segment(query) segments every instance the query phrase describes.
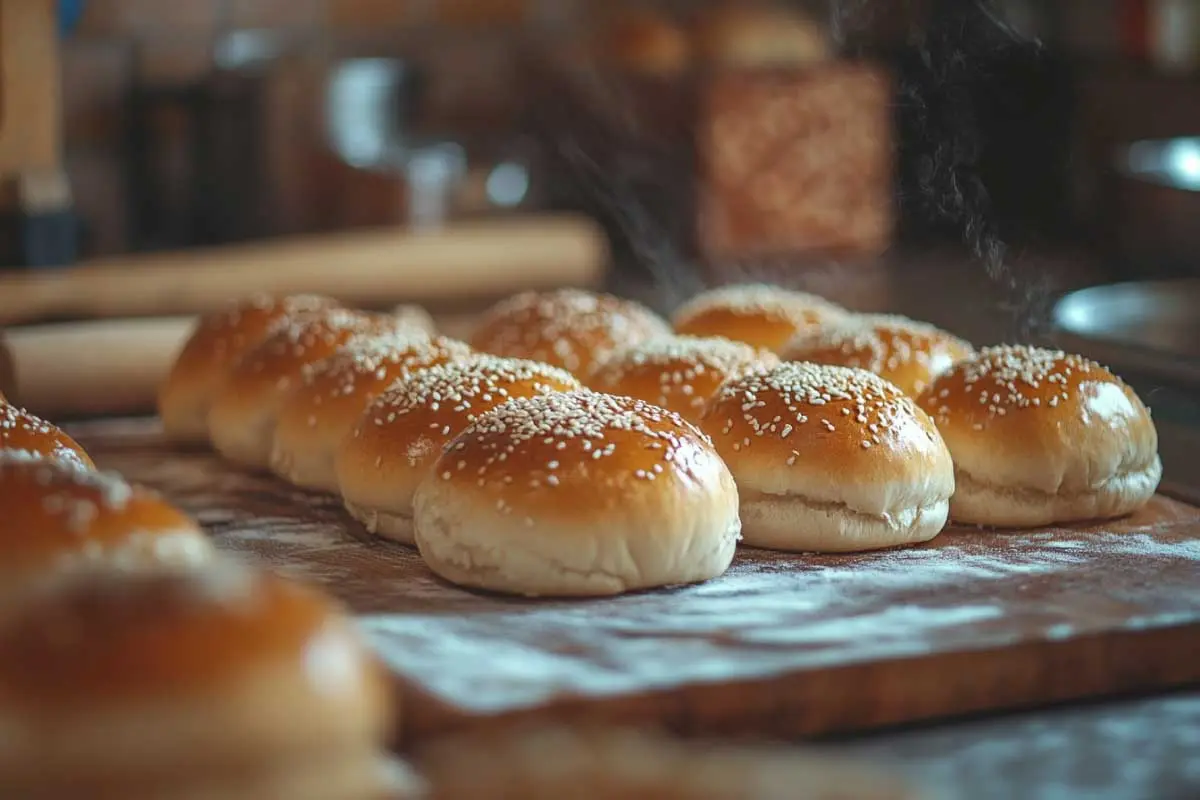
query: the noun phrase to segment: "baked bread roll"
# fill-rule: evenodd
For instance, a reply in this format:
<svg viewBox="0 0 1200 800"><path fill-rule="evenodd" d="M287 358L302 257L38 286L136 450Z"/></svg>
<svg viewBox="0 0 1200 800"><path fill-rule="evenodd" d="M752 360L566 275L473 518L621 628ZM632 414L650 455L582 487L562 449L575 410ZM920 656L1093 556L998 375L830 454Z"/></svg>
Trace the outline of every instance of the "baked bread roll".
<svg viewBox="0 0 1200 800"><path fill-rule="evenodd" d="M817 296L764 284L739 284L708 290L697 295L677 309L671 321L677 334L697 336L720 336L776 352L800 332L822 323L845 316L845 310Z"/></svg>
<svg viewBox="0 0 1200 800"><path fill-rule="evenodd" d="M431 338L424 333L404 332L352 340L337 353L305 368L297 388L282 401L274 436L270 464L273 473L299 487L330 492L339 491L333 459L341 440L348 434L373 398L390 384L409 373L469 355L471 349L464 343L444 337Z"/></svg>
<svg viewBox="0 0 1200 800"><path fill-rule="evenodd" d="M419 483L428 475L446 443L486 412L511 399L579 389L579 381L564 370L537 362L478 355L420 371L398 382L374 400L341 443L336 460L336 479L347 510L373 534L407 544L413 544L413 496Z"/></svg>
<svg viewBox="0 0 1200 800"><path fill-rule="evenodd" d="M805 361L866 369L889 381L911 396L916 397L926 388L931 380L954 363L974 353L971 345L958 337L931 325L895 315L858 315L824 324L800 333L782 349L780 355L785 361Z"/></svg>
<svg viewBox="0 0 1200 800"><path fill-rule="evenodd" d="M13 450L40 457L71 462L86 467L94 467L92 460L82 447L58 427L15 406L0 402L0 452Z"/></svg>
<svg viewBox="0 0 1200 800"><path fill-rule="evenodd" d="M501 356L535 360L564 368L581 378L586 377L596 365L618 351L670 333L669 326L650 310L634 301L572 288L546 292L524 292L502 301L488 311L470 339L470 343L476 350Z"/></svg>
<svg viewBox="0 0 1200 800"><path fill-rule="evenodd" d="M772 352L720 337L673 336L656 339L620 352L601 364L588 380L588 385L598 391L638 398L675 412L690 422L697 423L709 400L726 380L775 367L781 362Z"/></svg>
<svg viewBox="0 0 1200 800"><path fill-rule="evenodd" d="M257 346L247 351L237 361L214 397L208 420L210 438L215 448L223 457L241 466L258 469L268 469L278 413L285 398L299 384L305 367L329 357L358 335L377 335L407 330L402 323L386 315L372 315L344 309L332 309L314 313L281 325Z"/></svg>
<svg viewBox="0 0 1200 800"><path fill-rule="evenodd" d="M420 554L435 573L458 585L528 596L600 596L646 588L703 581L723 574L732 560L739 531L737 491L729 471L705 435L677 415L638 400L578 390L511 400L486 413L448 444L429 475L420 483L414 498L414 535Z"/></svg>
<svg viewBox="0 0 1200 800"><path fill-rule="evenodd" d="M820 552L850 552L908 544L930 540L944 528L955 483L950 453L930 418L898 388L865 370L790 361L767 373L753 375L724 384L701 421L738 482L744 542L768 549Z"/></svg>
<svg viewBox="0 0 1200 800"><path fill-rule="evenodd" d="M7 735L0 737L0 797L192 800L286 798L290 800L378 800L384 775L379 749L391 722L386 680L353 626L329 600L312 590L249 568L217 560L207 568L173 572L83 576L35 596L0 617L0 714Z"/></svg>
<svg viewBox="0 0 1200 800"><path fill-rule="evenodd" d="M1132 388L1101 366L1078 355L1031 347L1006 345L986 348L939 377L920 398L920 404L933 416L954 457L957 487L951 503L951 517L957 522L1006 527L1032 527L1060 522L1115 517L1137 509L1153 497L1162 475L1157 433L1149 412Z"/></svg>
<svg viewBox="0 0 1200 800"><path fill-rule="evenodd" d="M88 469L77 463L48 460L17 451L0 451L0 562L0 594L23 591L79 570L110 568L122 570L194 564L210 560L214 550L194 520L145 489L131 486L117 476Z"/></svg>
<svg viewBox="0 0 1200 800"><path fill-rule="evenodd" d="M739 69L800 67L829 61L834 55L827 33L817 22L802 14L773 5L739 2L709 9L699 15L693 27L693 49L699 61L711 67Z"/></svg>
<svg viewBox="0 0 1200 800"><path fill-rule="evenodd" d="M181 443L205 443L208 438L207 416L212 401L236 360L246 351L260 343L281 322L338 305L332 298L316 295L296 295L281 297L255 295L200 318L159 388L158 407L165 434L170 440Z"/></svg>
<svg viewBox="0 0 1200 800"><path fill-rule="evenodd" d="M671 739L663 735L629 729L538 727L525 726L449 736L417 749L416 765L430 785L429 800L625 800L632 797L678 800L913 800L929 796L901 775L824 753L807 755L793 747L763 746L734 746Z"/></svg>

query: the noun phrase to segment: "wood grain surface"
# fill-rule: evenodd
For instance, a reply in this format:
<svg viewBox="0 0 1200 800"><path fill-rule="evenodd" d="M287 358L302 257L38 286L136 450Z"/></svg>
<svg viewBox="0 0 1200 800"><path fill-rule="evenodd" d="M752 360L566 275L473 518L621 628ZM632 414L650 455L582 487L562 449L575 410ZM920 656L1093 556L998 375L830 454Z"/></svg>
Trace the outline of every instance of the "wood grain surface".
<svg viewBox="0 0 1200 800"><path fill-rule="evenodd" d="M156 422L130 420L97 422L69 428L101 465L157 488L199 518L225 550L248 555L285 574L323 584L355 610L401 686L403 737L409 743L468 724L485 725L533 717L653 723L691 734L749 733L786 736L854 730L914 720L1200 683L1200 634L1200 509L1161 496L1128 520L1018 533L950 528L930 544L910 549L841 556L802 556L743 549L726 576L702 585L591 601L515 600L465 592L437 580L410 549L372 540L331 499L296 491L271 478L240 472L204 452L173 452L160 442Z"/></svg>

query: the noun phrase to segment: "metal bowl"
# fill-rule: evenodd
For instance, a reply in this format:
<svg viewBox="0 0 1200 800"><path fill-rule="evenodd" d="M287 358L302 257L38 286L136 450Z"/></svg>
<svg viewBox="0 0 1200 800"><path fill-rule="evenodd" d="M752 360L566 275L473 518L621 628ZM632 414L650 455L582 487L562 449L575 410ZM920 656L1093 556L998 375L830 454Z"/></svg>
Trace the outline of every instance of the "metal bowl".
<svg viewBox="0 0 1200 800"><path fill-rule="evenodd" d="M1186 279L1123 283L1086 288L1066 295L1056 304L1053 314L1057 339L1061 346L1086 354L1108 364L1119 372L1129 372L1172 384L1200 388L1200 279Z"/></svg>

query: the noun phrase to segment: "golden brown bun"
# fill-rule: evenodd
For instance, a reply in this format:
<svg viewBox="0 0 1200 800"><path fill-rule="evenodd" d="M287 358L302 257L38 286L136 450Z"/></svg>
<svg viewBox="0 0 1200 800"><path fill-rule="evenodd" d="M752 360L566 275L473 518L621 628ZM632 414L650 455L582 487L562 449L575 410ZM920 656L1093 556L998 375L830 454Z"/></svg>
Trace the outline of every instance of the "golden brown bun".
<svg viewBox="0 0 1200 800"><path fill-rule="evenodd" d="M373 398L391 384L412 372L467 356L471 351L465 343L444 337L431 338L423 333L409 331L354 340L330 357L305 368L300 385L284 399L278 417L271 455L271 469L277 475L300 487L331 492L338 492L334 460L337 449Z"/></svg>
<svg viewBox="0 0 1200 800"><path fill-rule="evenodd" d="M720 337L673 336L654 340L621 352L601 364L588 380L589 387L598 391L638 398L675 412L690 422L697 423L710 399L726 380L777 366L781 362L772 352Z"/></svg>
<svg viewBox="0 0 1200 800"><path fill-rule="evenodd" d="M730 68L799 67L827 61L833 57L830 41L824 29L813 20L799 13L766 5L739 3L715 8L701 14L693 27L693 44L698 60L710 66Z"/></svg>
<svg viewBox="0 0 1200 800"><path fill-rule="evenodd" d="M352 433L343 439L336 458L336 476L347 510L374 534L413 545L412 500L417 487L430 471L445 444L482 414L511 399L581 388L578 380L564 370L537 362L486 355L479 355L417 372L383 392L358 419Z"/></svg>
<svg viewBox="0 0 1200 800"><path fill-rule="evenodd" d="M1045 349L1008 345L986 348L939 377L920 398L921 405L932 415L954 455L957 489L951 503L951 517L957 522L1008 527L1029 527L1061 522L1119 516L1138 508L1152 497L1162 476L1157 434L1151 415L1134 391L1103 367L1080 356Z"/></svg>
<svg viewBox="0 0 1200 800"><path fill-rule="evenodd" d="M599 363L618 351L670 333L669 326L650 310L635 302L608 295L572 289L521 293L499 303L487 312L469 341L476 350L496 355L540 361L566 369L583 378Z"/></svg>
<svg viewBox="0 0 1200 800"><path fill-rule="evenodd" d="M339 305L332 298L316 295L298 295L279 297L256 295L200 318L159 389L158 407L166 436L173 441L185 443L204 443L208 438L207 417L209 407L221 384L238 358L266 338L280 322Z"/></svg>
<svg viewBox="0 0 1200 800"><path fill-rule="evenodd" d="M0 714L6 735L0 741L0 797L168 798L375 798L382 777L377 750L389 726L390 707L386 681L353 625L322 594L263 572L220 560L200 569L127 575L90 574L37 594L0 616Z"/></svg>
<svg viewBox="0 0 1200 800"><path fill-rule="evenodd" d="M390 317L340 309L333 309L307 315L279 327L260 344L244 353L221 386L211 405L208 422L211 441L218 452L227 459L243 466L260 469L268 468L277 415L284 399L299 383L306 367L332 355L356 336L402 332L407 329L402 323Z"/></svg>
<svg viewBox="0 0 1200 800"><path fill-rule="evenodd" d="M92 460L80 445L59 428L15 406L0 403L0 451L14 450L41 457L75 463L88 468L94 467Z"/></svg>
<svg viewBox="0 0 1200 800"><path fill-rule="evenodd" d="M688 69L691 60L690 41L687 32L678 24L669 18L649 10L637 9L617 15L604 26L595 48L597 59L601 63L634 73L663 77L674 77Z"/></svg>
<svg viewBox="0 0 1200 800"><path fill-rule="evenodd" d="M414 498L414 535L420 554L435 573L459 585L528 596L610 595L637 589L703 581L724 573L732 559L739 531L736 487L728 470L705 435L677 415L637 400L578 390L510 400L484 415L448 444L429 475L420 483Z"/></svg>
<svg viewBox="0 0 1200 800"><path fill-rule="evenodd" d="M672 320L675 333L696 336L720 336L776 352L801 331L846 315L845 310L817 296L764 284L740 284L711 289L697 295L677 309Z"/></svg>
<svg viewBox="0 0 1200 800"><path fill-rule="evenodd" d="M805 754L794 747L746 747L682 741L643 731L596 728L528 727L452 735L417 750L416 765L430 785L429 800L650 800L915 800L927 796L905 778L850 760L823 754Z"/></svg>
<svg viewBox="0 0 1200 800"><path fill-rule="evenodd" d="M712 401L702 423L738 481L745 543L780 550L836 552L865 550L928 541L943 529L954 488L954 471L949 451L930 418L896 387L865 370L790 361L767 373L728 382Z"/></svg>
<svg viewBox="0 0 1200 800"><path fill-rule="evenodd" d="M207 562L214 550L200 528L187 515L142 488L132 487L115 475L97 472L75 463L48 460L14 451L0 451L0 572L0 595L52 582L78 570L111 568L125 570Z"/></svg>
<svg viewBox="0 0 1200 800"><path fill-rule="evenodd" d="M800 333L782 349L780 355L785 361L805 361L866 369L893 383L910 396L916 397L926 388L931 380L958 361L972 354L974 350L969 343L931 325L895 315L857 315L834 321Z"/></svg>

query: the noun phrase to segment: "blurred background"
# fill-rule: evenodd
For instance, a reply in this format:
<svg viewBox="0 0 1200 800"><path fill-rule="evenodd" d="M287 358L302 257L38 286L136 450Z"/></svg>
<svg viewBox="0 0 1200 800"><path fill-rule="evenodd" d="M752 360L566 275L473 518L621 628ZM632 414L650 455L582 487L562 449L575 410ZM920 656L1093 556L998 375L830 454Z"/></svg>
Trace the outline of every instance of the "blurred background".
<svg viewBox="0 0 1200 800"><path fill-rule="evenodd" d="M1196 78L1200 7L1185 0L1000 0L990 3L925 0L820 0L774 4L781 10L804 14L830 36L830 53L799 47L773 55L761 29L725 52L704 18L715 7L757 5L745 2L587 2L583 0L179 0L5 0L4 7L39 7L53 23L62 48L28 47L19 89L47 110L61 91L61 116L41 109L22 122L35 146L2 168L9 173L62 170L78 225L78 258L382 224L431 224L466 217L579 207L601 219L641 259L678 257L728 263L767 255L873 256L895 244L960 238L973 215L1011 248L1047 243L1091 246L1113 269L1170 271L1187 265L1139 257L1139 250L1169 243L1144 231L1115 155L1119 145L1188 134L1200 128L1200 83ZM789 224L746 220L765 201ZM744 68L772 61L781 72L755 80ZM10 246L7 263L27 261Z"/></svg>
<svg viewBox="0 0 1200 800"><path fill-rule="evenodd" d="M860 310L892 310L928 319L981 343L1066 332L1078 349L1130 368L1200 386L1196 284L1143 284L1133 293L1063 298L1076 287L1194 276L1200 244L1200 87L1200 3L1184 0L681 0L670 2L533 0L0 0L4 111L0 124L0 268L10 275L0 292L0 321L98 313L81 300L55 303L43 277L70 265L154 264L160 285L136 303L111 302L104 313L195 313L205 305L181 299L199 284L169 281L171 264L143 256L302 236L313 286L298 278L287 286L330 292L338 270L354 261L352 240L326 265L311 237L383 230L442 236L413 292L393 275L378 281L378 301L442 302L437 286L487 283L488 272L511 271L505 292L523 283L522 263L553 284L556 246L537 235L539 220L572 213L598 230L603 245L600 283L666 311L704 285L765 278L815 291ZM294 249L258 266L279 276L296 260ZM226 276L250 273L257 251L240 251ZM372 269L387 270L389 240L377 240ZM578 281L583 249L561 257L574 265L561 282ZM463 225L488 232L456 252Z"/></svg>

